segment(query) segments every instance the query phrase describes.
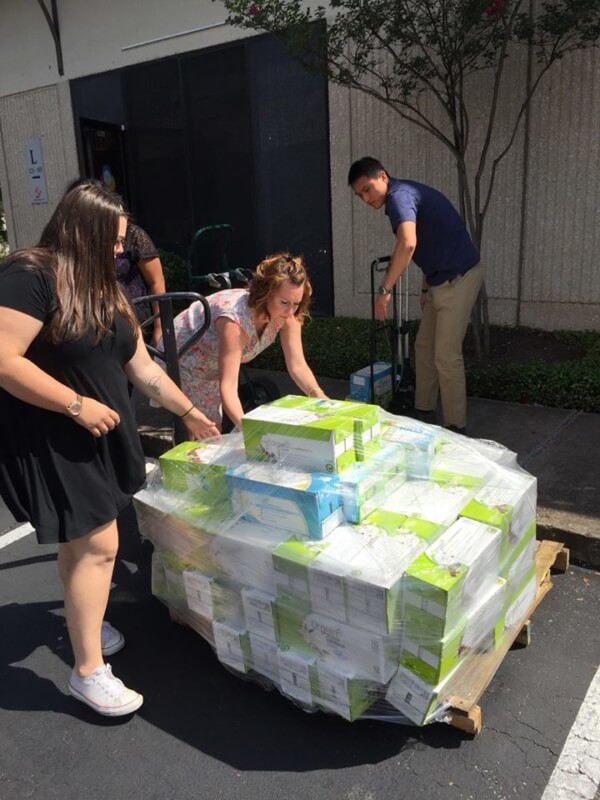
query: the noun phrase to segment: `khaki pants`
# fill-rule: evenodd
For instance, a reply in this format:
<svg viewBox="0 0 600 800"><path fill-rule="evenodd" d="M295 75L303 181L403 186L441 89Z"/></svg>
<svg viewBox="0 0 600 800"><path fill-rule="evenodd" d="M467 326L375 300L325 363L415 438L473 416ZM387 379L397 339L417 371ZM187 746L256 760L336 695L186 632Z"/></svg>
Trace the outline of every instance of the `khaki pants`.
<svg viewBox="0 0 600 800"><path fill-rule="evenodd" d="M430 287L427 294L422 317L415 343L415 359L416 379L415 408L422 411L435 410L440 394L443 414L443 424L447 426L466 427L466 386L462 348L472 309L483 281L483 268L478 264L465 274L438 286Z"/></svg>

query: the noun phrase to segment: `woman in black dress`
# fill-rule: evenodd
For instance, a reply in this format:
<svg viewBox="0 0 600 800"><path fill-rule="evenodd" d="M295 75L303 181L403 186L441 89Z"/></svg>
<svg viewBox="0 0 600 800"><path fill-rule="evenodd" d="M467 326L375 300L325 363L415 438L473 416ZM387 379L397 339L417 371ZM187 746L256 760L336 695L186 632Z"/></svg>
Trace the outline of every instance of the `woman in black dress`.
<svg viewBox="0 0 600 800"><path fill-rule="evenodd" d="M135 315L116 279L115 258L121 251L128 221L119 197L91 181L78 184L66 192L44 230L38 248L13 252L0 269L0 493L16 519L32 523L40 543L58 543L58 566L65 593L65 614L75 662L69 683L70 693L102 714L116 717L137 710L144 700L114 676L102 657L123 647L123 635L103 621L118 544L116 518L145 480L144 456L128 397L129 380L137 389L183 419L191 440L218 435L215 425L192 403L148 356Z"/></svg>

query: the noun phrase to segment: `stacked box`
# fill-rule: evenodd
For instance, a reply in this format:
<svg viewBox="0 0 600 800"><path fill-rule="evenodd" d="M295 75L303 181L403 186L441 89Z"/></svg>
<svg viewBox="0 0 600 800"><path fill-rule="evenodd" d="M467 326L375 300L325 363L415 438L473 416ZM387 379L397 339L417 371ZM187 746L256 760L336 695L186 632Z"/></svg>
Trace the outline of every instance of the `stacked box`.
<svg viewBox="0 0 600 800"><path fill-rule="evenodd" d="M382 505L386 497L395 491L406 479L406 462L404 449L393 444L382 448L379 452L367 461L360 461L347 468L339 477L339 489L342 499L345 519L350 522L360 522L373 511Z"/></svg>
<svg viewBox="0 0 600 800"><path fill-rule="evenodd" d="M475 604L478 596L482 596L491 586L498 576L501 530L467 518L460 518L443 533L424 553L417 557L406 572L404 596L404 614L414 613L411 609L418 609L426 614L428 629L440 640L461 622L463 618Z"/></svg>
<svg viewBox="0 0 600 800"><path fill-rule="evenodd" d="M284 450L297 451L306 461L302 468L281 458L281 451L261 452L274 442L262 440L257 419L244 434L245 446L260 448L255 459L227 466L221 446L189 444L170 452L136 498L142 531L153 543L152 591L213 646L219 659L232 670L272 686L308 710L321 709L351 721L364 716L420 724L443 718L453 692L468 689L471 666L479 664L478 654L504 645L531 608L537 589L535 570L535 478L505 464L504 455L488 459L483 445L410 420L384 416L385 442L379 443L379 410L356 403L289 397L262 409L273 436L284 435Z"/></svg>
<svg viewBox="0 0 600 800"><path fill-rule="evenodd" d="M247 673L252 663L248 632L244 627L233 624L227 624L223 622L213 622L213 630L216 652L220 661L238 672Z"/></svg>
<svg viewBox="0 0 600 800"><path fill-rule="evenodd" d="M289 395L272 402L269 406L279 409L285 408L308 413L318 414L319 416L330 415L351 420L353 428L354 438L353 442L357 460L364 460L377 453L381 445L380 410L378 406L361 402L347 401L331 399L318 399Z"/></svg>
<svg viewBox="0 0 600 800"><path fill-rule="evenodd" d="M318 683L318 696L316 702L319 707L335 713L349 721L353 721L365 712L375 701L379 694L380 687L372 682L358 677L352 672L339 665L318 660L316 664Z"/></svg>
<svg viewBox="0 0 600 800"><path fill-rule="evenodd" d="M321 541L309 541L293 536L287 539L273 550L272 561L275 574L275 583L278 591L285 590L293 593L302 600L309 602L308 565L322 552L330 546L330 539Z"/></svg>
<svg viewBox="0 0 600 800"><path fill-rule="evenodd" d="M214 537L210 547L211 555L220 572L233 582L272 593L275 593L275 576L272 559L272 552L289 537L289 533L280 529L262 526L243 521L239 521L231 528Z"/></svg>
<svg viewBox="0 0 600 800"><path fill-rule="evenodd" d="M350 374L350 399L368 403L372 402L371 397L371 386L373 386L373 403L385 408L389 406L393 397L392 374L392 364L385 362L375 362L372 366L370 365Z"/></svg>
<svg viewBox="0 0 600 800"><path fill-rule="evenodd" d="M281 691L296 701L307 707L313 707L318 693L318 681L315 656L291 649L278 649L278 662L281 685Z"/></svg>
<svg viewBox="0 0 600 800"><path fill-rule="evenodd" d="M244 611L242 603L242 598L239 591L214 577L206 574L197 569L190 567L186 567L183 572L183 580L188 608L197 614L210 620L231 623L241 623L244 619Z"/></svg>
<svg viewBox="0 0 600 800"><path fill-rule="evenodd" d="M507 594L509 599L513 597L526 580L535 574L536 563L535 559L536 555L536 529L535 522L533 522L517 548L514 549L510 558L501 563L501 574L507 579Z"/></svg>
<svg viewBox="0 0 600 800"><path fill-rule="evenodd" d="M251 658L250 666L253 671L267 678L275 684L280 686L279 659L279 650L277 644L271 640L263 637L251 630L249 632L249 638Z"/></svg>
<svg viewBox="0 0 600 800"><path fill-rule="evenodd" d="M240 466L227 473L227 480L233 512L258 523L280 528L302 537L319 540L331 533L343 520L342 498L336 476L320 473L313 474L288 468L279 468L269 464L254 463Z"/></svg>
<svg viewBox="0 0 600 800"><path fill-rule="evenodd" d="M392 633L401 623L399 604L405 570L444 530L443 526L377 509L363 524L353 526L354 534L360 536L362 547L350 560L344 579L348 622L371 631L384 634Z"/></svg>
<svg viewBox="0 0 600 800"><path fill-rule="evenodd" d="M229 434L222 436L218 443L205 441L185 442L179 444L159 457L159 462L162 473L164 488L171 491L188 493L189 501L195 503L209 502L214 503L219 499L227 499L227 489L225 478L226 471L245 462L245 451L242 438L238 435Z"/></svg>
<svg viewBox="0 0 600 800"><path fill-rule="evenodd" d="M477 489L473 497L461 511L461 515L498 527L503 531L503 539L500 557L502 574L506 564L510 562L513 553L528 535L532 525L535 524L537 495L537 480L526 473L497 467L494 478L485 485Z"/></svg>
<svg viewBox="0 0 600 800"><path fill-rule="evenodd" d="M429 470L430 479L439 483L448 483L477 488L485 482L490 480L494 473L493 467L488 460L474 449L462 442L458 437L446 439L441 437L431 458Z"/></svg>
<svg viewBox="0 0 600 800"><path fill-rule="evenodd" d="M395 443L400 445L406 450L406 470L408 478L428 478L431 459L435 452L441 428L422 423L410 418L389 415L382 420L382 442Z"/></svg>
<svg viewBox="0 0 600 800"><path fill-rule="evenodd" d="M276 642L275 623L275 595L255 589L244 588L241 592L241 596L244 612L247 627L250 633L272 642Z"/></svg>
<svg viewBox="0 0 600 800"><path fill-rule="evenodd" d="M411 517L416 517L449 527L455 521L461 511L467 504L473 495L473 488L449 484L440 485L430 480L408 480L389 496L383 504L382 509L396 512Z"/></svg>
<svg viewBox="0 0 600 800"><path fill-rule="evenodd" d="M455 627L441 638L437 637L434 626L429 626L427 613L415 609L406 616L399 663L431 685L438 685L463 662L475 649L489 646L490 641L494 642L500 637L497 629L501 619L505 600L506 581L498 578L481 600L472 606Z"/></svg>
<svg viewBox="0 0 600 800"><path fill-rule="evenodd" d="M401 665L389 685L386 694L386 700L405 717L407 721L420 726L443 718L443 713L450 705L451 686L455 675L450 675L440 686L433 686Z"/></svg>
<svg viewBox="0 0 600 800"><path fill-rule="evenodd" d="M359 677L381 684L388 683L398 666L399 650L399 636L383 636L313 612L306 617L302 624L305 639L323 661L343 667Z"/></svg>
<svg viewBox="0 0 600 800"><path fill-rule="evenodd" d="M252 460L267 461L301 470L329 473L339 473L356 461L356 453L354 443L354 423L352 418L339 415L325 407L319 408L313 400L309 408L302 407L308 399L289 396L261 406L242 417L242 430L247 459ZM290 406L289 400L299 401Z"/></svg>

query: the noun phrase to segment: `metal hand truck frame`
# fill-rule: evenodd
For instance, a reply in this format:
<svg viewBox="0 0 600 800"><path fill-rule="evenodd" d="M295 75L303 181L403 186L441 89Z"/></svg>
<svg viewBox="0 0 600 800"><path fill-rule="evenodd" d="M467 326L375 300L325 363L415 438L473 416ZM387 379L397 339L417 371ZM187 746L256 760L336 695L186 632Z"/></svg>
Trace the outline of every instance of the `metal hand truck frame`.
<svg viewBox="0 0 600 800"><path fill-rule="evenodd" d="M378 341L383 333L389 345L392 374L392 398L389 408L390 412L397 414L414 414L414 371L411 364L408 322L408 283L406 272L393 287L391 298L392 311L391 317L383 321L376 320L375 307L377 295L376 286L379 286L390 265L391 256L376 258L371 263L371 325L370 348L370 402L375 403L375 384L374 365L377 360Z"/></svg>

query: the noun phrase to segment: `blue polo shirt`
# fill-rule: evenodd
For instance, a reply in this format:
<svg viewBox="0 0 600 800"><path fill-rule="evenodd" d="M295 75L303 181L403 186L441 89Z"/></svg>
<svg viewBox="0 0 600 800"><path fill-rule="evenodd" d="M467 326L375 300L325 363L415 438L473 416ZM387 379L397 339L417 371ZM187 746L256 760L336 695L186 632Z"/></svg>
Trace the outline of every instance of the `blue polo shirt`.
<svg viewBox="0 0 600 800"><path fill-rule="evenodd" d="M385 214L389 217L394 234L400 222L411 221L416 223L417 246L413 255L413 260L425 274L427 283L434 287L468 271L480 261L480 255L474 245L463 221L456 209L444 194L426 185L413 181L390 178L385 207Z"/></svg>

